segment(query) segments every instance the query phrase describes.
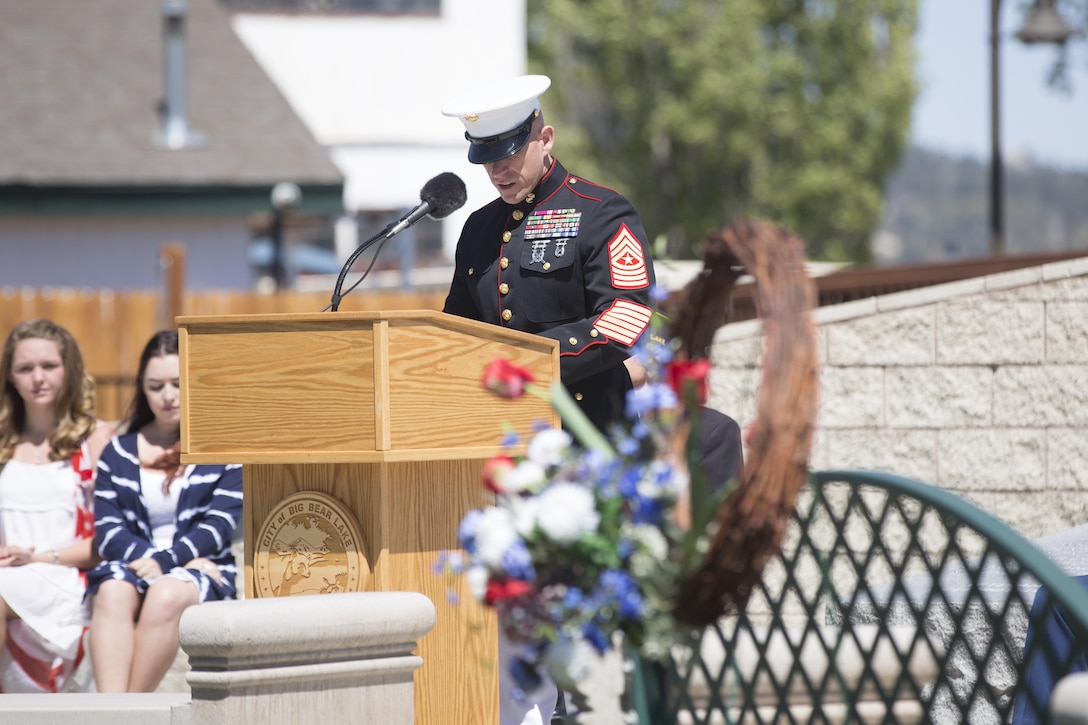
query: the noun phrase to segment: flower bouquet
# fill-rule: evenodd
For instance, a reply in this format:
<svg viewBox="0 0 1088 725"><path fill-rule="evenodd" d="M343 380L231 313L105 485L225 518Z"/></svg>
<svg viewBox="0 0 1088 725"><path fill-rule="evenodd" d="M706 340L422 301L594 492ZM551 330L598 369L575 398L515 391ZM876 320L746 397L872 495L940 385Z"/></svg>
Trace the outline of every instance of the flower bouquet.
<svg viewBox="0 0 1088 725"><path fill-rule="evenodd" d="M673 315L668 333L657 315L633 351L650 381L627 394L628 424L602 434L585 417L560 384L541 390L530 374L505 360L496 360L484 371L483 385L507 398L530 394L548 397L564 422L564 430L542 427L527 443L524 457L501 455L485 463L484 483L495 495L495 505L468 513L459 527L461 551L443 554L436 568L449 575L464 575L475 598L496 610L500 626L515 650L507 665L514 680L525 693L535 688L545 672L563 689L577 693L597 655L609 650L617 633L643 658L665 659L673 647L724 614L743 607L767 560L777 551L798 491L807 479L807 461L816 411L818 358L810 315L816 292L805 271L802 240L771 223L741 220L703 240L704 270L664 308ZM746 433L746 463L737 477L711 497L698 458L695 406L705 401L709 347L715 330L727 320L730 292L742 269L754 277L766 338L756 418Z"/></svg>
<svg viewBox="0 0 1088 725"><path fill-rule="evenodd" d="M680 581L706 548L707 521L690 522L689 511L712 513L713 506L691 506L693 469L699 496L706 496L700 473L688 466L685 455L687 436L683 399L695 402L705 393L708 363L676 363L662 337L650 333L634 353L646 370L650 382L630 392L627 401L628 426L615 428L607 438L597 430L558 383L546 391L537 386L530 373L501 358L492 362L483 373L483 384L497 394L513 398L527 393L548 397L565 424L565 429L541 428L528 440L524 457L496 456L484 465L483 484L497 496L494 506L469 512L459 527L459 541L465 556L447 554L439 561L442 571L464 575L474 596L497 611L500 628L516 649L509 670L519 688L527 692L539 685L544 671L564 690L577 692L596 656L608 651L617 632L647 657L660 657L689 629L678 624L672 612ZM504 443L511 446L520 442L512 436Z"/></svg>

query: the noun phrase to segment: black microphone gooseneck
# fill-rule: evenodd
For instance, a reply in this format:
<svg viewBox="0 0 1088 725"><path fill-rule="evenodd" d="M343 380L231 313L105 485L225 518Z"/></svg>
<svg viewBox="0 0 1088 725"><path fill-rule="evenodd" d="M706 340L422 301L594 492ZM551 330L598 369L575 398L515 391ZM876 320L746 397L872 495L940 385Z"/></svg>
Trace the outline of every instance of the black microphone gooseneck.
<svg viewBox="0 0 1088 725"><path fill-rule="evenodd" d="M380 232L359 245L346 261L340 272L329 304L325 310L338 311L341 299L359 284L370 270L369 266L361 279L346 292L341 292L346 275L359 256L376 243L386 241L417 222L425 216L438 220L444 218L464 205L467 195L465 184L457 175L450 172L443 172L426 183L420 191L421 203L399 220L388 225Z"/></svg>

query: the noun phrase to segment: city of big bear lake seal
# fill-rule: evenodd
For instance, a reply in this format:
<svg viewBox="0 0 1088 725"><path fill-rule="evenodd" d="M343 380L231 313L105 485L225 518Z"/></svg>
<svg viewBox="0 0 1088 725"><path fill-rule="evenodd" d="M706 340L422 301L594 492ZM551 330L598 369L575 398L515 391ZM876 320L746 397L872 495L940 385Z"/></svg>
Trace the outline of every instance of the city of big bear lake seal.
<svg viewBox="0 0 1088 725"><path fill-rule="evenodd" d="M339 500L313 490L294 494L285 499L268 514L257 534L254 561L256 595L260 597L273 597L341 592L364 591L369 571L358 524L354 517Z"/></svg>

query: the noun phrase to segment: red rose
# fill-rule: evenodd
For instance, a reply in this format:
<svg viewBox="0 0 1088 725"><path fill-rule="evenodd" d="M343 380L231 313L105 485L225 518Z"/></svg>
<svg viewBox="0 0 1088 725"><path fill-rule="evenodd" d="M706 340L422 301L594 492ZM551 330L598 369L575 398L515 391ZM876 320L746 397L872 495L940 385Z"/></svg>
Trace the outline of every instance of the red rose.
<svg viewBox="0 0 1088 725"><path fill-rule="evenodd" d="M508 578L503 579L489 579L487 584L485 596L485 603L492 606L499 601L524 595L530 592L532 588L531 584L523 580Z"/></svg>
<svg viewBox="0 0 1088 725"><path fill-rule="evenodd" d="M708 391L707 380L711 365L709 359L701 359L696 361L682 360L675 360L668 365L667 370L668 379L670 386L681 400L691 400L700 405L705 403Z"/></svg>
<svg viewBox="0 0 1088 725"><path fill-rule="evenodd" d="M512 458L504 456L497 456L488 460L484 465L482 475L483 483L488 490L498 494L502 494L506 493L506 488L503 481L505 475L509 473L515 466L515 462Z"/></svg>
<svg viewBox="0 0 1088 725"><path fill-rule="evenodd" d="M504 358L496 358L486 366L483 374L482 381L485 388L503 397L512 398L520 397L524 392L526 383L534 382L534 376L526 369L518 366Z"/></svg>

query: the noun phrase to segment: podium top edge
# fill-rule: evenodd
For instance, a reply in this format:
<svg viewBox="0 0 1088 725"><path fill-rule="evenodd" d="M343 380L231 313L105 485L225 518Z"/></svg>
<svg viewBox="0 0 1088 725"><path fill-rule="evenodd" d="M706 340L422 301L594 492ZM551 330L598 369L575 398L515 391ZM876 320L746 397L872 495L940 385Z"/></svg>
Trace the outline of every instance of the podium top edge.
<svg viewBox="0 0 1088 725"><path fill-rule="evenodd" d="M201 327L214 328L249 325L266 326L273 329L278 325L291 326L301 324L329 325L335 328L386 322L394 324L424 324L455 330L482 337L496 337L552 353L558 356L559 344L557 340L539 335L507 328L435 310L394 310L335 312L237 314L219 315L195 315L179 316L175 318L179 329L189 332L199 331Z"/></svg>
<svg viewBox="0 0 1088 725"><path fill-rule="evenodd" d="M178 325L247 323L252 322L337 321L365 321L419 319L442 319L451 315L433 310L380 310L376 311L265 313L208 315L188 315L175 317Z"/></svg>

